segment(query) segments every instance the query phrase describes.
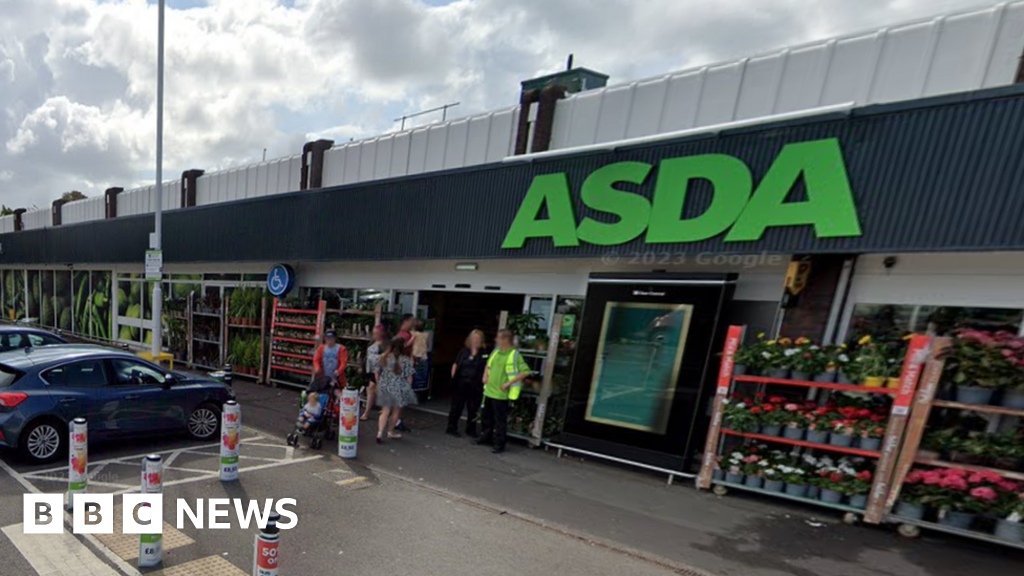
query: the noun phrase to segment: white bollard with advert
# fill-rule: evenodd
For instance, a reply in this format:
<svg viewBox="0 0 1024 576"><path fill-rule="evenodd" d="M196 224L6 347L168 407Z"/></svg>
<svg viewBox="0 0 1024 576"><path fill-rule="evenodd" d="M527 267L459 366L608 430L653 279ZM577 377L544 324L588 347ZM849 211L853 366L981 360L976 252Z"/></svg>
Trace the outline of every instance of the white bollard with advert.
<svg viewBox="0 0 1024 576"><path fill-rule="evenodd" d="M69 433L69 456L67 509L71 509L74 495L87 492L88 477L87 472L88 450L88 436L87 423L84 418L78 417L71 422Z"/></svg>
<svg viewBox="0 0 1024 576"><path fill-rule="evenodd" d="M241 422L240 405L234 400L228 400L223 406L221 430L222 439L220 453L220 479L222 482L237 481L239 474L239 461Z"/></svg>
<svg viewBox="0 0 1024 576"><path fill-rule="evenodd" d="M162 458L158 455L149 455L142 459L141 486L141 494L154 494L162 492ZM139 567L154 567L162 564L162 534L141 534L139 548Z"/></svg>
<svg viewBox="0 0 1024 576"><path fill-rule="evenodd" d="M266 527L260 530L255 539L254 558L252 576L278 576L279 529L276 524L280 519L280 515L272 511L269 515Z"/></svg>
<svg viewBox="0 0 1024 576"><path fill-rule="evenodd" d="M359 424L359 389L346 388L342 391L339 418L338 443L338 457L351 459L357 457L358 430Z"/></svg>

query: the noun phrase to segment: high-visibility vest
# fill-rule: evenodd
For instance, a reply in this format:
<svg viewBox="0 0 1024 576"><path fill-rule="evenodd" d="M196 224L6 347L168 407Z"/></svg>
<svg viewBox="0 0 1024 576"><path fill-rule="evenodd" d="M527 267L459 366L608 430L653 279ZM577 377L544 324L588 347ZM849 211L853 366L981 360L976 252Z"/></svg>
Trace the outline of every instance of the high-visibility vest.
<svg viewBox="0 0 1024 576"><path fill-rule="evenodd" d="M518 350L513 349L511 353L507 356L505 368L505 372L508 379L511 380L519 376L518 365ZM522 381L511 385L508 391L509 400L516 400L519 398L522 385ZM492 352L488 360L487 367L489 372L497 355Z"/></svg>

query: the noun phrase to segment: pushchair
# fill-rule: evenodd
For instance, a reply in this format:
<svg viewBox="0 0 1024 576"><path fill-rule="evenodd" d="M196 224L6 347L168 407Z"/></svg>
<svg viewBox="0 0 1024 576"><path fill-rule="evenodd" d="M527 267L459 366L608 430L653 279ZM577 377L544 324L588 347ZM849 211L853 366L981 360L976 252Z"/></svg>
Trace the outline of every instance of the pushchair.
<svg viewBox="0 0 1024 576"><path fill-rule="evenodd" d="M302 394L300 406L305 406L308 394L314 392L319 394L319 403L321 407L321 416L306 429L296 418L295 429L287 437L286 442L291 446L298 447L302 436L310 437L309 445L310 449L319 450L323 445L324 439L333 437L337 432L336 428L340 411L335 393L336 385L332 378L322 377L313 381Z"/></svg>

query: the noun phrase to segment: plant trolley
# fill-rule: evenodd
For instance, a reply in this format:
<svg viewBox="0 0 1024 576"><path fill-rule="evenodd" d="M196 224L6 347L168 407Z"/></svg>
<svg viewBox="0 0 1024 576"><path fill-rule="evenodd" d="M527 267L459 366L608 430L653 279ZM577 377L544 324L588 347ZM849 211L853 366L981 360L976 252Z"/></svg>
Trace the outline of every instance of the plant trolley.
<svg viewBox="0 0 1024 576"><path fill-rule="evenodd" d="M963 524L926 516L923 507L906 506L900 498L908 489L907 478L915 469L919 471L966 471L968 480L981 479L982 475L996 476L1019 487L1024 486L1024 472L1018 459L1014 468L1004 468L997 465L953 462L922 450L922 442L931 423L940 422L947 418L956 418L972 412L989 421L990 429L995 430L1008 418L1019 424L1024 417L1024 410L987 404L971 404L938 398L946 362L941 352L949 349L951 338L936 338L935 353L924 369L920 389L915 400L907 432L893 479L894 488L889 492L885 503L886 521L898 524L899 534L908 537L918 537L922 528L1024 550L1024 539L1018 522L1015 526L1003 525L1009 534L1000 530L1000 525L1007 522L1005 518L980 515Z"/></svg>
<svg viewBox="0 0 1024 576"><path fill-rule="evenodd" d="M313 378L313 362L315 351L321 340L327 303L321 299L315 309L290 308L283 306L281 301L275 298L272 317L271 344L268 381L274 384L304 389Z"/></svg>
<svg viewBox="0 0 1024 576"><path fill-rule="evenodd" d="M733 489L815 505L844 512L844 521L852 523L861 518L868 523L877 524L883 520L884 505L902 436L907 426L909 411L929 345L929 337L915 336L910 340L896 388L877 388L817 381L734 374L734 355L743 342L745 327L732 325L727 332L701 471L697 480L697 487L723 495ZM860 401L873 403L879 427L885 427L881 441L861 441L865 448L846 438L829 439L830 433L815 436L798 429L782 433L778 426L764 427L739 426L726 418L726 408L732 400L747 394L736 394L738 388L758 391L749 395L761 398L785 397L784 409L792 409L793 404L811 405L807 398L835 391L857 394ZM817 462L836 462L839 469L846 467L845 459L860 466L859 480L866 483L862 495L844 497L837 491L815 487L812 478L820 478L821 469L807 470ZM752 474L727 473L728 462L738 454L756 453L745 460L769 459L755 455L759 451L774 454L774 459L787 459L787 464L769 466L773 470L762 477L760 469Z"/></svg>

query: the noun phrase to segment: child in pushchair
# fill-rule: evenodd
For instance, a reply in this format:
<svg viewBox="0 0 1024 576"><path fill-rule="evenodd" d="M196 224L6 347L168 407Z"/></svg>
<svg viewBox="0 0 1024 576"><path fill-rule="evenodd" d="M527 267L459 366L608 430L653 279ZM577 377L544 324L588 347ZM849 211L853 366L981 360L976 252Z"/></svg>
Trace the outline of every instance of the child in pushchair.
<svg viewBox="0 0 1024 576"><path fill-rule="evenodd" d="M320 449L325 438L331 437L337 418L338 409L335 392L335 384L330 378L322 377L313 381L301 396L301 407L299 415L296 420L294 431L288 435L287 440L288 445L298 447L301 436L307 436L311 437L309 445L313 449Z"/></svg>

